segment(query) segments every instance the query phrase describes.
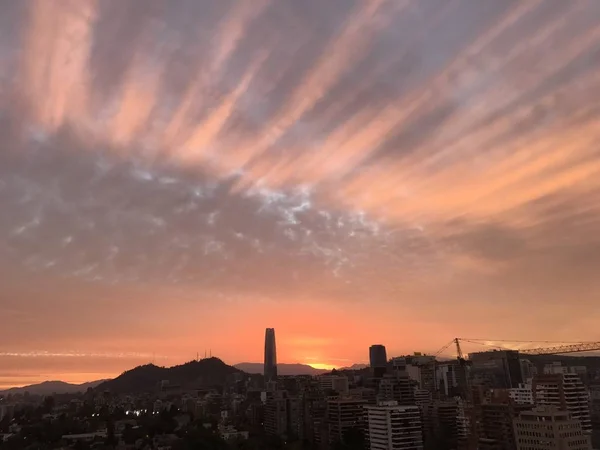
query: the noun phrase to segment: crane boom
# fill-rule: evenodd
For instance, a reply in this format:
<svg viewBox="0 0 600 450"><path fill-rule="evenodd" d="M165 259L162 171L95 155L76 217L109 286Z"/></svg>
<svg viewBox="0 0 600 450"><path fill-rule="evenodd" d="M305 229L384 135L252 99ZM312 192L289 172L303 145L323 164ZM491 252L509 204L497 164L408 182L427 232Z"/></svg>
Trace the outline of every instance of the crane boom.
<svg viewBox="0 0 600 450"><path fill-rule="evenodd" d="M590 342L573 342L545 347L531 348L524 348L520 349L501 346L490 344L494 342L521 343L519 344L540 342L549 343L552 341L520 341L498 340L468 339L464 338L455 338L437 352L434 356L438 356L449 347L454 344L456 349L456 355L458 360L464 360L463 352L460 345L461 341L476 344L489 346L497 349L508 350L516 350L525 355L542 355L563 354L583 352L594 351L600 351L600 341Z"/></svg>
<svg viewBox="0 0 600 450"><path fill-rule="evenodd" d="M600 342L583 342L581 343L555 346L551 347L540 348L526 349L520 349L519 352L523 354L537 355L560 354L573 353L591 351L595 351L600 350Z"/></svg>

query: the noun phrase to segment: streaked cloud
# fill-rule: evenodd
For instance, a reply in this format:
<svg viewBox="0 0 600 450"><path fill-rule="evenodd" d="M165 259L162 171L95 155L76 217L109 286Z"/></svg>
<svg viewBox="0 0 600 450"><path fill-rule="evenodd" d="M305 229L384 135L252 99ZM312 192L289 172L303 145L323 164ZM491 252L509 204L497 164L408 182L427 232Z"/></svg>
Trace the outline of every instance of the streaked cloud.
<svg viewBox="0 0 600 450"><path fill-rule="evenodd" d="M421 340L387 343L392 351L406 351L418 344L434 352L433 329L441 345L455 335L504 336L507 324L519 325L521 339L594 339L597 282L600 160L598 150L600 9L594 2L429 0L307 1L172 1L118 2L33 0L19 3L0 0L0 207L0 268L9 275L0 305L12 319L0 350L18 356L44 347L53 355L89 330L84 355L148 353L156 350L182 357L215 345L216 335L185 318L192 312L204 326L215 315L246 307L249 319L237 328L254 327L259 337L267 304L298 305L319 299L333 317L347 307L359 318L367 311L385 311L384 325L361 322L368 340L396 339L393 326L407 314ZM340 355L319 353L313 341L321 365L338 359L362 360L368 343L356 340L353 346L339 344ZM247 360L260 352L260 344L224 354L232 360ZM40 347L40 337L24 335L24 323L43 330L52 345ZM293 331L299 343L317 337L335 343L335 335ZM102 338L94 313L123 338ZM535 306L539 321L513 315L525 304ZM289 350L289 358L302 360L305 355ZM41 321L40 311L57 325Z"/></svg>

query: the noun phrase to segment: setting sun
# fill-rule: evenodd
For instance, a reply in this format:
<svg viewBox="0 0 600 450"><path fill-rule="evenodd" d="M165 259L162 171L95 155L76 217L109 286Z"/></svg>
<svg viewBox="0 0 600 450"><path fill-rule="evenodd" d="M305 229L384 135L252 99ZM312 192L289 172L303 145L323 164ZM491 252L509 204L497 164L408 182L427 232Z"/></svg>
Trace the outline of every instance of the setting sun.
<svg viewBox="0 0 600 450"><path fill-rule="evenodd" d="M333 365L330 365L322 363L309 363L310 366L316 369L331 370L336 369L337 367Z"/></svg>

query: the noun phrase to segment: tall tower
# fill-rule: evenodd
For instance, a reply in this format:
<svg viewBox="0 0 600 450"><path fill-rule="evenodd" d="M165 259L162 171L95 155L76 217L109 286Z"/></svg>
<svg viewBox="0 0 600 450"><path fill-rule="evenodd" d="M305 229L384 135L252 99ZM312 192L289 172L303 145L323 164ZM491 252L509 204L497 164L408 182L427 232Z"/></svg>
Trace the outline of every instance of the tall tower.
<svg viewBox="0 0 600 450"><path fill-rule="evenodd" d="M277 377L277 366L276 351L275 332L274 328L267 328L265 335L264 369L265 382L274 381Z"/></svg>
<svg viewBox="0 0 600 450"><path fill-rule="evenodd" d="M386 371L387 365L387 360L386 349L384 345L376 344L369 347L369 355L371 370L375 377L381 378Z"/></svg>

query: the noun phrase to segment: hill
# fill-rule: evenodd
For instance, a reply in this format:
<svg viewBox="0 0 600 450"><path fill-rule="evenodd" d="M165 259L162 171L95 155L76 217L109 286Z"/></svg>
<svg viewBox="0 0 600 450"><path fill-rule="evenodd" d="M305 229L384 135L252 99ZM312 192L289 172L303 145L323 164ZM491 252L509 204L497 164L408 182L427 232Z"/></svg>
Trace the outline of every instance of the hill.
<svg viewBox="0 0 600 450"><path fill-rule="evenodd" d="M328 370L318 369L312 367L312 366L304 364L286 364L278 363L277 366L278 374L283 376L298 375L310 375L314 376L330 372ZM254 363L242 362L244 363L235 364L234 367L247 373L252 374L262 374L265 366L261 363Z"/></svg>
<svg viewBox="0 0 600 450"><path fill-rule="evenodd" d="M28 392L33 395L71 394L73 393L84 392L89 388L93 388L104 382L106 380L100 380L81 384L73 384L60 381L47 381L37 384L30 385L22 387L17 387L5 390L0 392L1 395L16 394L21 394Z"/></svg>
<svg viewBox="0 0 600 450"><path fill-rule="evenodd" d="M171 367L159 367L152 364L140 366L125 372L118 377L101 383L96 389L100 391L109 391L115 393L135 393L156 391L163 380L167 380L171 386L179 386L184 389L189 389L214 386L222 386L229 377L235 374L245 374L240 370L226 364L220 359L212 357Z"/></svg>
<svg viewBox="0 0 600 450"><path fill-rule="evenodd" d="M345 370L347 371L358 370L356 371L361 370L369 367L369 365L368 364L360 364L356 363L358 364L354 364L348 367L343 367L337 370Z"/></svg>

